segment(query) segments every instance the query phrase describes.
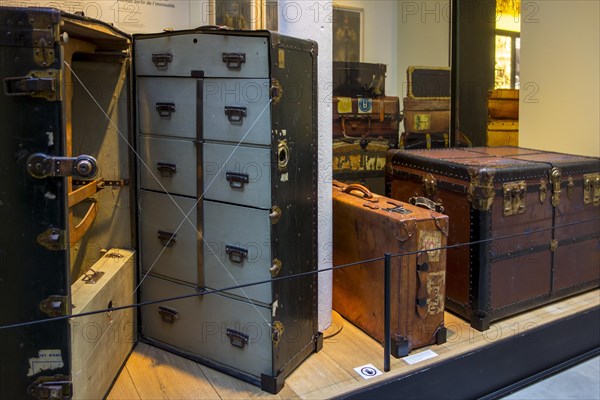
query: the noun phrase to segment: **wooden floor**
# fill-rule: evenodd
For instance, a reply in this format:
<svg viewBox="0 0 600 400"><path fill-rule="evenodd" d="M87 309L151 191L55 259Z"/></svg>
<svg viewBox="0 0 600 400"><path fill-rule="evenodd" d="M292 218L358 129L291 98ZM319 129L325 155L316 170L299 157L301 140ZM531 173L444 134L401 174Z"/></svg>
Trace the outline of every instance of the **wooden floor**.
<svg viewBox="0 0 600 400"><path fill-rule="evenodd" d="M338 333L324 340L323 350L312 355L287 378L284 389L277 395L271 395L254 386L194 362L145 344L138 343L109 394L107 399L245 399L249 398L314 399L331 398L392 377L410 372L506 338L575 313L600 305L600 290L594 290L496 323L487 331L482 333L470 328L466 322L450 313L446 313L446 325L448 329L448 340L446 344L415 350L411 355L430 349L439 355L411 366L401 359L392 358L391 371L369 380L364 380L354 371L355 367L372 364L383 372L383 348L357 328L334 313L334 329Z"/></svg>

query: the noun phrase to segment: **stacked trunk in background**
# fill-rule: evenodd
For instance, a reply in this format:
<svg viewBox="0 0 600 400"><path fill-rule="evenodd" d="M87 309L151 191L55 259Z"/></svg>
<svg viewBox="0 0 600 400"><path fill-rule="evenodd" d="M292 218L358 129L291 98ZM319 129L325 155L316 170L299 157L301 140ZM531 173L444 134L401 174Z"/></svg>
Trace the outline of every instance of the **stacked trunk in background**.
<svg viewBox="0 0 600 400"><path fill-rule="evenodd" d="M387 163L387 189L390 197L403 201L413 196L424 196L443 205L451 221L448 245L475 242L448 251L447 308L468 319L476 329L486 330L491 322L572 294L597 287L600 281L600 222L599 217L600 191L600 159L512 147L486 148L390 151Z"/></svg>
<svg viewBox="0 0 600 400"><path fill-rule="evenodd" d="M488 109L487 146L518 146L519 111L519 89L497 89L489 92L487 102Z"/></svg>
<svg viewBox="0 0 600 400"><path fill-rule="evenodd" d="M401 141L401 148L441 148L449 146L450 134L450 67L424 67L410 66L407 71L407 95L404 99L404 131Z"/></svg>
<svg viewBox="0 0 600 400"><path fill-rule="evenodd" d="M386 65L350 62L334 62L333 133L333 177L341 181L359 182L380 193L384 193L384 169L387 150L398 147L398 134L401 117L398 97L385 96L385 77Z"/></svg>

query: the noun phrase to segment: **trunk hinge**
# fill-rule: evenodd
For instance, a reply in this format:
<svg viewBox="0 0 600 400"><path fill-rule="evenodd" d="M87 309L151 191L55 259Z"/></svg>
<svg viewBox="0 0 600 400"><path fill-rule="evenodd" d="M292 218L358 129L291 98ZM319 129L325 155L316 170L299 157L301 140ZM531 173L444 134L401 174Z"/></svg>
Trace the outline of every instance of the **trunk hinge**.
<svg viewBox="0 0 600 400"><path fill-rule="evenodd" d="M282 262L278 259L274 259L271 267L269 270L270 273L272 278L276 278L279 274L281 272L282 266Z"/></svg>
<svg viewBox="0 0 600 400"><path fill-rule="evenodd" d="M28 389L29 394L33 397L40 400L67 400L73 398L73 387L69 376L63 375L57 375L50 377L39 377Z"/></svg>
<svg viewBox="0 0 600 400"><path fill-rule="evenodd" d="M550 173L550 178L552 186L552 206L557 207L560 205L561 179L562 174L559 168L553 167Z"/></svg>
<svg viewBox="0 0 600 400"><path fill-rule="evenodd" d="M51 228L37 236L37 243L41 245L49 250L56 251L67 250L66 239L66 231L55 228Z"/></svg>
<svg viewBox="0 0 600 400"><path fill-rule="evenodd" d="M423 176L422 181L423 193L424 193L426 197L430 198L431 197L437 193L437 181L434 176L430 174L427 174Z"/></svg>
<svg viewBox="0 0 600 400"><path fill-rule="evenodd" d="M584 204L592 204L596 206L600 205L600 173L594 173L590 174L585 174L583 177Z"/></svg>
<svg viewBox="0 0 600 400"><path fill-rule="evenodd" d="M551 252L555 252L558 248L559 244L558 240L554 239L552 239L550 243L550 250Z"/></svg>
<svg viewBox="0 0 600 400"><path fill-rule="evenodd" d="M526 206L526 201L527 185L523 180L518 182L505 183L503 186L503 212L504 216L508 216L522 214L525 212Z"/></svg>
<svg viewBox="0 0 600 400"><path fill-rule="evenodd" d="M271 86L271 96L273 104L274 105L278 104L283 96L283 90L282 86L278 80L276 79L272 79Z"/></svg>
<svg viewBox="0 0 600 400"><path fill-rule="evenodd" d="M540 203L542 203L543 204L547 196L547 182L545 178L543 178L540 180L539 199Z"/></svg>
<svg viewBox="0 0 600 400"><path fill-rule="evenodd" d="M495 171L491 170L485 170L481 171L475 170L470 171L471 181L468 191L468 198L473 208L480 211L489 211L493 203L495 193L493 183Z"/></svg>
<svg viewBox="0 0 600 400"><path fill-rule="evenodd" d="M569 200L572 199L574 190L574 181L572 176L569 176L567 179L567 196Z"/></svg>
<svg viewBox="0 0 600 400"><path fill-rule="evenodd" d="M70 304L69 300L67 296L53 295L42 301L39 305L40 310L51 317L56 317L65 316L70 314Z"/></svg>
<svg viewBox="0 0 600 400"><path fill-rule="evenodd" d="M284 330L284 326L282 322L278 321L274 321L272 328L272 338L273 346L275 347L278 345L282 338Z"/></svg>
<svg viewBox="0 0 600 400"><path fill-rule="evenodd" d="M60 70L48 70L46 71L33 71L25 76L4 78L4 91L7 96L28 96L42 98L51 101L61 101Z"/></svg>

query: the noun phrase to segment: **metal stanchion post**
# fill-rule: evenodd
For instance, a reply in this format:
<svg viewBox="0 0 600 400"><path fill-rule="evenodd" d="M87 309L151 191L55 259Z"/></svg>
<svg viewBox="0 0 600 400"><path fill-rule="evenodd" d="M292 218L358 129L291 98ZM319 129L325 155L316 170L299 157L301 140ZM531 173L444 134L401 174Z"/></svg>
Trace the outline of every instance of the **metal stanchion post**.
<svg viewBox="0 0 600 400"><path fill-rule="evenodd" d="M384 264L384 340L384 371L389 373L390 369L391 339L391 270L391 253L385 253Z"/></svg>

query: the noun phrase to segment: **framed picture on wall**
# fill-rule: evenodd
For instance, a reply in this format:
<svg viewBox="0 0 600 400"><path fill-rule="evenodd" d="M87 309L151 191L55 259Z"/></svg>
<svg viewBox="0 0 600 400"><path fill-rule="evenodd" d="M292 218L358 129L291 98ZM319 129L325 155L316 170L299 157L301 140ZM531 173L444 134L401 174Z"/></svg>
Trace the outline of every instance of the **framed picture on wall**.
<svg viewBox="0 0 600 400"><path fill-rule="evenodd" d="M333 61L361 61L363 37L363 9L343 6L334 5L333 10Z"/></svg>

